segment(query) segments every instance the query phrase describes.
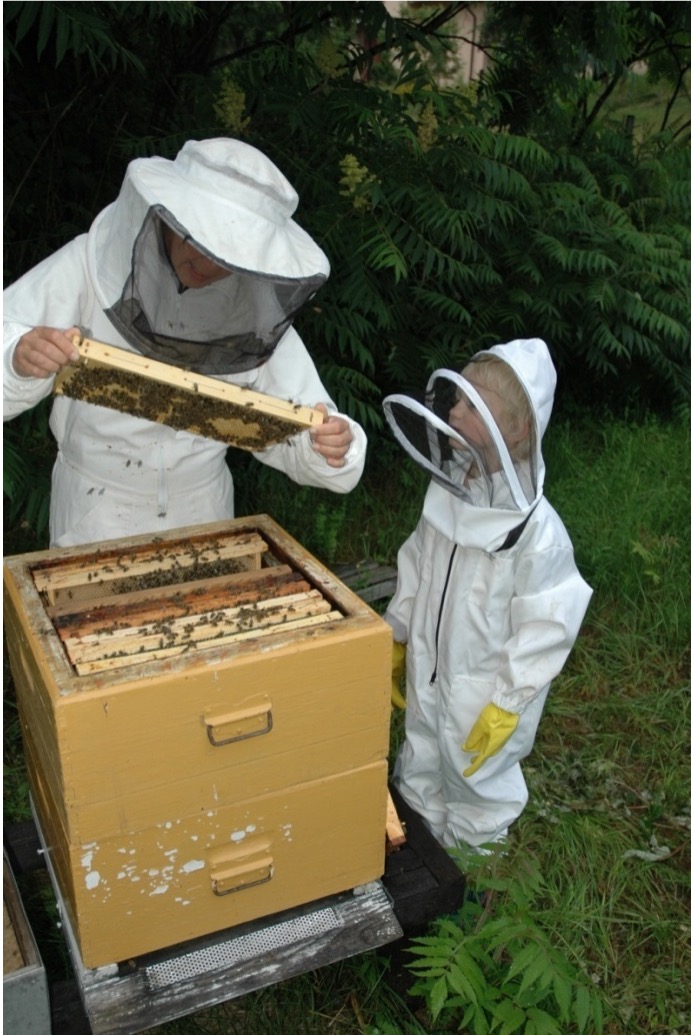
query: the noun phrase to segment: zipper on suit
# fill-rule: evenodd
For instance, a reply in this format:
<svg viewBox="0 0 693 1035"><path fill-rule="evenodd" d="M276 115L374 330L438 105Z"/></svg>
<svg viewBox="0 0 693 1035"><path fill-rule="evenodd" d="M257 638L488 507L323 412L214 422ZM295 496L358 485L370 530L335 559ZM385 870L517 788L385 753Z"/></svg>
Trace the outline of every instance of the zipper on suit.
<svg viewBox="0 0 693 1035"><path fill-rule="evenodd" d="M455 543L452 550L449 561L439 607L435 633L435 661L434 670L429 681L429 685L433 685L437 677L438 651L439 634L442 618L442 614L447 591L451 574L452 567L458 544Z"/></svg>

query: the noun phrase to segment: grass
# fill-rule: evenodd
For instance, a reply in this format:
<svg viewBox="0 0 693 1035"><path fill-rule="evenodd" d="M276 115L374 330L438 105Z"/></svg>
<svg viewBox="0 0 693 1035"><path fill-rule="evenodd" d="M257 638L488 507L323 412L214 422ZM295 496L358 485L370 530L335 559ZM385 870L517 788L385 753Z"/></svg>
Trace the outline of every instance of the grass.
<svg viewBox="0 0 693 1035"><path fill-rule="evenodd" d="M494 946L491 933L522 910L530 942L536 933L599 996L606 1035L679 1035L690 1030L690 491L690 434L686 424L609 422L603 426L592 420L558 423L547 433L547 496L564 519L574 543L579 567L595 591L580 639L550 694L535 748L524 767L531 801L511 832L487 916L472 918L480 954L490 967L508 960L514 950L512 940ZM419 1035L446 1031L477 1032L462 1022L465 1005L449 1000L434 1022L420 995L406 994L389 983L387 954L373 951L156 1028L157 1035L327 1035ZM269 513L328 566L368 556L394 563L397 548L417 522L426 480L387 440L374 437L369 469L360 486L346 498L295 487L280 476L243 459L237 482L238 513ZM26 815L26 789L11 688L6 676L5 742L6 820ZM42 932L40 947L54 975L63 978L66 965L50 910L50 889L29 889L32 921ZM571 1021L556 1030L596 1035L597 1029ZM539 875L531 893L525 893L521 875L532 870ZM402 736L401 714L393 722L392 755ZM532 1031L529 1025L496 1031ZM442 946L444 932L431 932Z"/></svg>
<svg viewBox="0 0 693 1035"><path fill-rule="evenodd" d="M604 107L610 119L621 121L631 117L633 121L633 128L637 138L641 139L661 131L672 88L666 83L658 82L651 77L633 72L621 81ZM690 123L691 104L690 91L690 76L685 79L685 85L676 98L667 117L667 128L673 131L681 129Z"/></svg>

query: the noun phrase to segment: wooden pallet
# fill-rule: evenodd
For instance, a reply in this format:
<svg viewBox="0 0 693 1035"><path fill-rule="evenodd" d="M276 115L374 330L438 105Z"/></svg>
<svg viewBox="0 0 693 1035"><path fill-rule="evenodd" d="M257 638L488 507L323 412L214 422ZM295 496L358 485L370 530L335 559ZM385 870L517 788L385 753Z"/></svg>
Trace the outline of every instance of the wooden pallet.
<svg viewBox="0 0 693 1035"><path fill-rule="evenodd" d="M397 583L397 569L391 565L381 564L372 560L366 560L351 564L336 565L333 569L334 574L354 591L365 603L371 603L389 598L394 594Z"/></svg>
<svg viewBox="0 0 693 1035"><path fill-rule="evenodd" d="M321 411L300 405L154 360L133 352L86 338L75 337L74 342L80 354L80 363L64 367L55 380L54 393L144 418L246 450L258 451L323 422L324 416Z"/></svg>

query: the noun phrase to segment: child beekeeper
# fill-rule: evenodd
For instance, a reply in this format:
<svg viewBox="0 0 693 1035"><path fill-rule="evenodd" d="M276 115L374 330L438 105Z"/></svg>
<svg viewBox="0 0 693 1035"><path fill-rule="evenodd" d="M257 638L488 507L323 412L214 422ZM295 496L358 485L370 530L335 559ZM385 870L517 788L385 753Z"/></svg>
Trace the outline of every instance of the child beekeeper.
<svg viewBox="0 0 693 1035"><path fill-rule="evenodd" d="M394 782L407 802L423 817L440 843L449 848L463 843L475 849L505 838L511 823L520 815L529 798L520 763L531 751L552 679L561 671L578 633L592 593L576 568L571 542L562 521L543 495L544 473L541 445L553 404L556 376L546 343L537 338L497 345L474 356L461 373L439 369L429 379L425 405L402 395L392 395L383 402L387 420L398 442L432 475L418 526L398 552L398 586L385 616L394 631L393 678L406 661L406 736L395 763Z"/></svg>

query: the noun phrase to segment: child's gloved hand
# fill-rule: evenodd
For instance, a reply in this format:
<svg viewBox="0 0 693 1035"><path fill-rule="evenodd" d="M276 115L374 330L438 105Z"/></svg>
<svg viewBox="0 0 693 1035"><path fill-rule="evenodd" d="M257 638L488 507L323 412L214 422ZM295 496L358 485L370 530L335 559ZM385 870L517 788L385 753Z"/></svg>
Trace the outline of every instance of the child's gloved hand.
<svg viewBox="0 0 693 1035"><path fill-rule="evenodd" d="M392 681L391 698L393 706L402 709L406 708L406 701L401 692L401 683L406 664L406 644L395 642L393 643L392 664Z"/></svg>
<svg viewBox="0 0 693 1035"><path fill-rule="evenodd" d="M463 771L463 776L468 777L474 774L485 761L497 753L508 740L518 725L519 715L507 711L493 704L488 704L482 710L466 740L462 746L462 750L470 753L479 752L473 760L471 765Z"/></svg>

